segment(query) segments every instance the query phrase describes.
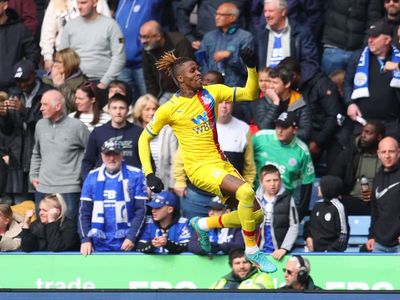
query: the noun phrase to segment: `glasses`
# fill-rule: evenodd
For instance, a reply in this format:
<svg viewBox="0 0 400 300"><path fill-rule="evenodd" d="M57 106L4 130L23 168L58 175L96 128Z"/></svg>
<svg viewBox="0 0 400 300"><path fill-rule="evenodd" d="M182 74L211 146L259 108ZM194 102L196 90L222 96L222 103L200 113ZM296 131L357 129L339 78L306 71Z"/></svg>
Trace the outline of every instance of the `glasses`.
<svg viewBox="0 0 400 300"><path fill-rule="evenodd" d="M289 270L285 268L282 269L282 270L285 274L287 271L288 275L291 275L295 272L290 270Z"/></svg>
<svg viewBox="0 0 400 300"><path fill-rule="evenodd" d="M388 3L392 2L396 4L398 4L400 1L400 0L385 0L385 2L384 0L385 4L390 4Z"/></svg>
<svg viewBox="0 0 400 300"><path fill-rule="evenodd" d="M225 17L232 16L235 14L229 13L220 13L216 12L215 15L216 16L220 16Z"/></svg>
<svg viewBox="0 0 400 300"><path fill-rule="evenodd" d="M152 38L154 38L159 34L155 34L153 35L148 35L150 36L146 35L138 35L138 39L141 40L148 40Z"/></svg>

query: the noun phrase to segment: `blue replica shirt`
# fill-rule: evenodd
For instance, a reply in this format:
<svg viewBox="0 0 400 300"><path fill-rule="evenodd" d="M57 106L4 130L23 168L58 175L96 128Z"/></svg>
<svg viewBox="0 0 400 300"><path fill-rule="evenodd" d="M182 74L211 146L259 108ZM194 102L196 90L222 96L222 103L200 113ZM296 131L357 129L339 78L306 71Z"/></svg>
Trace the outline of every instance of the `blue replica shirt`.
<svg viewBox="0 0 400 300"><path fill-rule="evenodd" d="M151 217L147 217L143 233L142 234L139 239L139 243L147 243L156 237L166 236L168 241L175 243L182 244L186 244L189 242L190 236L189 224L187 219L182 217L179 218L178 222L172 225L167 229L163 229L156 224ZM160 248L155 248L154 253L169 253L168 249L164 247L158 247Z"/></svg>
<svg viewBox="0 0 400 300"><path fill-rule="evenodd" d="M128 238L134 243L145 220L145 202L148 197L143 174L139 169L125 165L128 176L127 192L124 189L121 172L111 175L102 168L95 169L89 174L84 183L81 194L81 202L79 214L79 232L82 242L91 240L96 251L119 251L124 239ZM88 233L93 227L93 222L98 222L102 223L105 239L94 236L88 238ZM126 220L129 227L126 237L115 238L118 220ZM102 200L104 211L96 214L96 203L101 201L95 201L95 195L102 195ZM96 191L99 187L99 180L104 182L103 192ZM129 195L129 199L126 199L125 192Z"/></svg>

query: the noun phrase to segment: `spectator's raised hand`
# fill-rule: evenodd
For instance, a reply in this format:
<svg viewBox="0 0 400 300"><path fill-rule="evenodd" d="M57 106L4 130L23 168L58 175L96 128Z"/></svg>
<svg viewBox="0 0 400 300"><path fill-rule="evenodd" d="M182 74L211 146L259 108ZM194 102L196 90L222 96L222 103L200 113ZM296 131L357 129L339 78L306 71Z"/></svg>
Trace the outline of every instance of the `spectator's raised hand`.
<svg viewBox="0 0 400 300"><path fill-rule="evenodd" d="M279 105L280 103L280 99L278 95L277 94L274 89L267 89L265 93L268 97L273 103L275 105Z"/></svg>
<svg viewBox="0 0 400 300"><path fill-rule="evenodd" d="M27 229L29 229L31 222L32 217L35 215L35 211L34 210L30 210L26 212L23 222L23 224L22 228Z"/></svg>

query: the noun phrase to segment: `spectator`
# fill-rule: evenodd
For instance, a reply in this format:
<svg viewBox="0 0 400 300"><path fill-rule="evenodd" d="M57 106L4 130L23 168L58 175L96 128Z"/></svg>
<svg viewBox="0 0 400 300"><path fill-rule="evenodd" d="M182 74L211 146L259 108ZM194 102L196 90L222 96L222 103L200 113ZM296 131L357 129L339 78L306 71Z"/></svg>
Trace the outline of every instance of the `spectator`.
<svg viewBox="0 0 400 300"><path fill-rule="evenodd" d="M72 48L77 52L81 60L81 68L84 74L88 76L90 80L99 81L98 86L101 89L106 89L109 83L119 75L125 64L125 59L124 37L116 21L113 19L99 14L96 9L97 0L77 0L80 16L75 18L67 23L64 28L59 49Z"/></svg>
<svg viewBox="0 0 400 300"><path fill-rule="evenodd" d="M159 100L161 105L165 102L177 91L177 87L172 78L166 73L157 69L155 63L164 53L172 51L176 57L187 57L194 58L192 48L188 40L184 36L177 32L164 32L159 23L154 20L152 20L143 24L140 29L140 33L139 37L143 47L142 53L143 65L143 69L145 80L147 93L151 94Z"/></svg>
<svg viewBox="0 0 400 300"><path fill-rule="evenodd" d="M229 264L231 268L231 272L224 276L216 282L209 288L213 289L275 289L274 284L271 277L267 274L254 267L246 258L243 249L232 249L229 253Z"/></svg>
<svg viewBox="0 0 400 300"><path fill-rule="evenodd" d="M397 71L391 72L383 72L386 71L394 71L390 67L390 62L384 63L388 59L394 61L396 66L400 59L399 50L391 46L392 27L383 20L372 24L367 31L368 39L368 44L365 48L358 51L353 54L347 68L345 78L345 102L347 106L347 114L353 121L365 123L361 118L368 120L378 120L384 123L387 135L400 139L400 127L399 123L400 109L400 78ZM355 129L355 135L361 131L361 125L357 125Z"/></svg>
<svg viewBox="0 0 400 300"><path fill-rule="evenodd" d="M314 281L310 275L311 267L310 263L308 259L302 256L294 255L287 260L286 266L283 270L285 281L285 285L279 289L290 290L321 290L321 288L315 285Z"/></svg>
<svg viewBox="0 0 400 300"><path fill-rule="evenodd" d="M160 177L165 184L166 189L173 189L174 185L173 170L173 158L178 147L178 143L171 127L167 125L160 132L160 134L151 141L151 154L155 167L157 176ZM145 128L152 119L157 109L159 108L159 104L156 98L150 94L146 94L138 99L133 108L132 116L135 124L143 128Z"/></svg>
<svg viewBox="0 0 400 300"><path fill-rule="evenodd" d="M381 122L369 122L364 126L360 135L354 138L352 142L338 155L328 174L340 177L345 185L340 200L345 207L348 215L371 215L371 210L370 203L372 190L370 188L364 189L361 185L362 178L368 179L368 186L372 188L372 181L381 165L377 155L378 145L385 135L385 129Z"/></svg>
<svg viewBox="0 0 400 300"><path fill-rule="evenodd" d="M397 33L398 29L398 27L400 24L400 2L399 2L387 0L385 2L384 0L385 15L384 19L392 26L393 30L392 39L392 43L396 48L400 48L399 38Z"/></svg>
<svg viewBox="0 0 400 300"><path fill-rule="evenodd" d="M292 79L293 77L293 72L284 65L281 65L269 70L268 74L270 81L270 88L266 90L265 98L260 101L257 106L256 119L256 123L260 129L270 129L274 128L274 121L284 112L294 112L296 115L298 120L297 127L298 125L297 135L302 141L307 142L310 137L312 125L311 120L310 108L302 94L294 90Z"/></svg>
<svg viewBox="0 0 400 300"><path fill-rule="evenodd" d="M107 141L117 141L123 148L123 154L126 164L134 167L141 168L138 151L138 139L143 129L127 121L130 101L127 97L117 93L108 100L108 111L112 120L101 126L94 128L89 137L84 157L82 163L82 178L85 179L90 171L98 167L102 164L101 155L101 146Z"/></svg>
<svg viewBox="0 0 400 300"><path fill-rule="evenodd" d="M119 1L118 7L116 11L115 18L120 26L125 39L125 51L127 60L126 64L118 78L129 84L133 95L132 103L134 104L137 99L146 93L146 86L143 72L142 59L141 53L142 49L141 40L138 38L141 26L146 22L153 20L161 23L161 18L165 11L163 10L165 3L161 0L139 0L137 1Z"/></svg>
<svg viewBox="0 0 400 300"><path fill-rule="evenodd" d="M286 15L290 17L295 19L298 23L302 24L306 24L313 34L316 41L320 41L320 36L322 32L323 23L322 20L322 1L316 0L288 0L287 2ZM258 27L265 26L266 22L263 12L264 0L252 0L250 8L251 18L251 28L257 29Z"/></svg>
<svg viewBox="0 0 400 300"><path fill-rule="evenodd" d="M343 252L346 250L349 237L349 227L346 213L343 205L339 200L343 190L343 182L339 177L328 175L321 178L318 190L318 196L323 199L316 202L310 215L310 220L304 225L304 237L307 247L310 252Z"/></svg>
<svg viewBox="0 0 400 300"><path fill-rule="evenodd" d="M352 54L363 46L365 39L365 32L368 26L380 19L383 15L383 6L381 0L373 0L360 2L351 0L338 1L334 0L327 0L323 2L325 13L323 23L325 23L322 38L323 53L322 58L322 67L325 74L329 75L334 71L340 69L345 69L350 60Z"/></svg>
<svg viewBox="0 0 400 300"><path fill-rule="evenodd" d="M36 1L34 0L8 0L8 7L16 11L20 17L22 23L28 28L31 33L35 36L38 26L38 18Z"/></svg>
<svg viewBox="0 0 400 300"><path fill-rule="evenodd" d="M297 117L292 111L287 113L282 113L276 121L275 130L260 130L253 138L254 156L257 170L259 175L262 166L269 164L275 165L278 169L281 175L285 188L288 193L294 196L299 215L300 220L305 216L308 211L308 207L310 198L311 185L315 178L314 167L307 146L296 136L297 126Z"/></svg>
<svg viewBox="0 0 400 300"><path fill-rule="evenodd" d="M224 78L222 74L222 73L219 72L214 70L209 70L211 71L208 71L203 74L203 85L205 86L213 84L224 84Z"/></svg>
<svg viewBox="0 0 400 300"><path fill-rule="evenodd" d="M6 134L5 141L7 145L9 157L7 183L6 192L14 197L13 198L15 204L27 199L33 199L34 188L30 183L29 176L30 164L32 152L34 145L35 127L37 122L42 118L42 114L40 110L40 100L45 92L52 88L49 85L45 84L38 78L34 69L34 65L29 60L22 60L14 66L14 77L16 82L16 86L11 88L9 98L5 101L0 103L0 120L0 131Z"/></svg>
<svg viewBox="0 0 400 300"><path fill-rule="evenodd" d="M39 203L39 218L35 221L31 222L32 218L35 214L34 210L28 211L25 216L22 227L21 240L21 249L26 252L39 251L52 251L56 252L78 250L78 240L76 223L67 217L67 205L60 193L46 195Z"/></svg>
<svg viewBox="0 0 400 300"><path fill-rule="evenodd" d="M297 211L293 197L286 192L281 180L281 176L278 169L273 165L264 165L260 171L260 185L256 192L256 199L262 210L263 216L263 221L261 225L261 236L260 247L264 252L269 253L277 260L281 260L292 248L296 240L299 229L299 221Z"/></svg>
<svg viewBox="0 0 400 300"><path fill-rule="evenodd" d="M210 31L216 29L216 25L214 21L210 16L214 16L219 5L226 2L226 0L187 0L185 1L181 1L177 4L176 13L176 24L180 32L188 39L194 49L199 49L201 45L201 41L205 33ZM240 27L245 28L245 19L247 0L236 0L232 1L238 8L242 14L239 19ZM196 5L197 5L197 24L193 25L190 22L190 16Z"/></svg>
<svg viewBox="0 0 400 300"><path fill-rule="evenodd" d="M43 94L41 101L41 111L43 115L43 119L39 121L36 126L35 139L35 144L33 149L29 176L31 181L37 192L35 196L35 201L38 207L40 199L44 193L61 193L67 205L66 217L76 222L78 211L78 206L81 188L80 172L82 160L89 135L87 127L80 121L66 116L65 111L65 101L61 93L56 90L49 90Z"/></svg>
<svg viewBox="0 0 400 300"><path fill-rule="evenodd" d="M294 87L298 87L299 92L302 94L310 110L311 128L311 132L308 146L311 154L314 160L315 165L319 163L323 152L325 151L328 167L332 164L341 148L335 137L338 130L337 118L339 114L344 114L344 108L337 90L334 84L325 74L320 71L316 72L310 79L300 84L301 80L301 67L298 61L292 57L286 57L278 64L288 68L293 74L292 83Z"/></svg>
<svg viewBox="0 0 400 300"><path fill-rule="evenodd" d="M84 123L88 128L91 133L95 127L101 126L108 122L111 118L109 114L102 112L99 103L100 101L96 86L95 84L89 81L83 81L77 88L75 95L76 111L69 114L69 118L70 117L78 119Z"/></svg>
<svg viewBox="0 0 400 300"><path fill-rule="evenodd" d="M211 247L211 253L214 254L221 253L228 254L229 251L236 248L240 248L244 247L244 244L242 234L239 228L222 228L209 231L209 236ZM225 213L229 212L228 207L222 203L219 197L213 197L208 205L208 217L216 216L220 216ZM198 238L196 234L192 234L192 235L188 244L188 251L200 255L208 255L204 251L199 244Z"/></svg>
<svg viewBox="0 0 400 300"><path fill-rule="evenodd" d="M0 251L14 251L19 249L21 245L21 241L20 234L22 230L22 225L14 220L12 211L10 205L6 204L0 204Z"/></svg>
<svg viewBox="0 0 400 300"><path fill-rule="evenodd" d="M138 126L143 128L147 127L146 126L151 120L154 115L155 111L159 108L160 105L158 101L155 97L150 94L146 94L136 101L135 106L134 104L132 115L133 123Z"/></svg>
<svg viewBox="0 0 400 300"><path fill-rule="evenodd" d="M287 0L266 0L264 3L264 15L266 20L267 26L259 29L256 35L256 40L258 55L258 63L259 69L276 66L283 58L290 56L294 57L300 62L301 68L301 80L306 81L312 77L319 69L319 60L317 48L314 38L308 27L300 24L294 19L288 18L286 14L287 4Z"/></svg>
<svg viewBox="0 0 400 300"><path fill-rule="evenodd" d="M400 221L399 217L400 211L400 204L398 200L398 196L400 192L400 188L399 184L400 176L399 162L400 152L398 142L391 137L386 137L379 142L378 151L378 157L383 165L375 176L372 187L371 200L371 224L369 232L369 238L367 244L367 250L375 252L387 252L400 253Z"/></svg>
<svg viewBox="0 0 400 300"><path fill-rule="evenodd" d="M123 152L122 144L117 141L105 141L101 150L101 156L103 164L98 168L89 173L84 183L82 190L79 217L79 233L81 240L81 254L86 256L91 254L94 251L132 251L136 244L136 242L145 218L145 202L147 198L147 194L144 177L141 170L127 165L123 160Z"/></svg>
<svg viewBox="0 0 400 300"><path fill-rule="evenodd" d="M205 64L201 64L203 73L209 70L217 70L224 75L224 83L229 86L242 86L246 83L247 74L246 67L241 60L239 55L242 48L249 47L254 49L254 42L251 33L238 27L237 23L240 12L235 4L228 2L224 2L218 6L215 16L215 21L217 29L207 32L204 36L201 42L201 46L198 52L204 52L205 56Z"/></svg>
<svg viewBox="0 0 400 300"><path fill-rule="evenodd" d="M75 100L75 94L77 87L84 81L88 79L82 72L79 67L80 65L80 58L76 52L71 48L67 48L62 50L58 51L54 54L54 62L52 62L51 72L50 70L43 78L43 82L50 85L59 90L63 95L66 100L66 107L68 113L76 111Z"/></svg>
<svg viewBox="0 0 400 300"><path fill-rule="evenodd" d="M53 57L54 49L59 52L60 48L60 42L64 27L69 21L79 16L78 0L50 0L48 3L41 28L40 42L41 52L44 59L44 67L46 71L51 71L53 63ZM107 17L111 16L106 0L98 0L96 6L97 12Z"/></svg>
<svg viewBox="0 0 400 300"><path fill-rule="evenodd" d="M4 0L0 0L0 81L0 90L6 90L14 84L14 67L20 60L24 58L32 62L35 67L39 60L39 50L34 41L34 38L31 32L21 23L17 12L9 8L8 7L8 1Z"/></svg>
<svg viewBox="0 0 400 300"><path fill-rule="evenodd" d="M148 217L145 224L143 232L140 237L137 245L136 250L140 252L166 254L177 254L186 251L190 236L189 224L187 219L180 216L179 207L179 198L174 194L167 191L163 191L155 196L155 198L147 204L151 209L152 217Z"/></svg>

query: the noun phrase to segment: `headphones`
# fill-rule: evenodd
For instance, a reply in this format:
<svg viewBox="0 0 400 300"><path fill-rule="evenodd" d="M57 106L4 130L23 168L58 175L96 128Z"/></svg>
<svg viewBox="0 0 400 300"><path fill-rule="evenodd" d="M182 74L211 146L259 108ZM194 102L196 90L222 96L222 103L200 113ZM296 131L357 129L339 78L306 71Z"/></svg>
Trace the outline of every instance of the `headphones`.
<svg viewBox="0 0 400 300"><path fill-rule="evenodd" d="M308 272L305 262L303 257L299 255L294 255L292 256L296 257L300 265L300 267L298 272L297 281L300 283L298 284L304 285L307 283L309 275Z"/></svg>

